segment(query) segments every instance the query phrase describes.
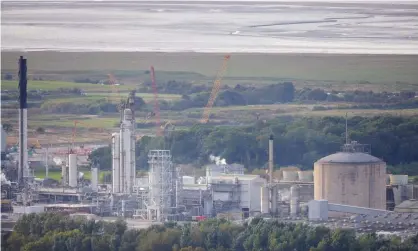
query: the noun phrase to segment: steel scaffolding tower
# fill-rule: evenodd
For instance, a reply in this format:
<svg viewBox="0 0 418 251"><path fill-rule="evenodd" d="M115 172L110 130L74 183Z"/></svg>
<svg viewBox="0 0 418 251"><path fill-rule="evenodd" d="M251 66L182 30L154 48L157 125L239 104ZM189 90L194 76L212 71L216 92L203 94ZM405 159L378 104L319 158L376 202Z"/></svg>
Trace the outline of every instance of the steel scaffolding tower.
<svg viewBox="0 0 418 251"><path fill-rule="evenodd" d="M159 222L170 220L177 220L178 216L178 189L180 180L177 176L177 172L172 163L170 150L151 150L148 155L148 163L150 168L149 177L149 198L147 208L147 216L149 220L155 220Z"/></svg>

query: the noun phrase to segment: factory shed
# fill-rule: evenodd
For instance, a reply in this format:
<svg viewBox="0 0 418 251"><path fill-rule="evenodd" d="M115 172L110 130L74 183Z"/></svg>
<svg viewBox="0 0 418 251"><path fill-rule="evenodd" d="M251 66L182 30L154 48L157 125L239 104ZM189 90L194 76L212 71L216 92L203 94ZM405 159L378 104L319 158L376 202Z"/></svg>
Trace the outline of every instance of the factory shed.
<svg viewBox="0 0 418 251"><path fill-rule="evenodd" d="M221 175L223 176L212 177L211 184L210 182L215 210L218 211L229 211L235 209L239 209L245 214L253 215L261 212L261 188L266 186L266 180L257 175ZM217 206L222 204L229 205L230 208L222 207L222 210L216 210Z"/></svg>
<svg viewBox="0 0 418 251"><path fill-rule="evenodd" d="M394 210L395 212L404 213L418 213L418 201L414 199L410 199L412 200L408 200L404 201L400 204L396 206Z"/></svg>

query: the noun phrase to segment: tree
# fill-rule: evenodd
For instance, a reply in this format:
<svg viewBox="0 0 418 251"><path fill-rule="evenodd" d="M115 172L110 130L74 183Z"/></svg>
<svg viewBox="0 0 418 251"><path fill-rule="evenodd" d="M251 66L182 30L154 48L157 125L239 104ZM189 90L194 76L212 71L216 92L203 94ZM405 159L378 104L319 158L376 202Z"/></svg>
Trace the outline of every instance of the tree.
<svg viewBox="0 0 418 251"><path fill-rule="evenodd" d="M378 237L373 233L356 235L354 231L339 229L332 230L325 227L312 227L306 224L298 224L264 220L260 218L256 218L242 226L225 220L210 219L195 225L187 224L182 226L175 224L154 225L146 229L136 230L137 229L127 230L126 223L121 220L114 222L88 221L83 218L73 218L54 213L44 213L27 215L19 219L13 233L2 242L2 250L11 251L19 250L30 251L42 251L46 250L59 251L130 251L134 250L141 251L165 250L170 251L199 251L212 250L221 251L234 250L238 251L253 250L265 250L332 251L358 250L362 251L377 250L381 251L398 250L402 251L413 250L418 250L418 234L404 240L398 237L393 237L389 239Z"/></svg>
<svg viewBox="0 0 418 251"><path fill-rule="evenodd" d="M40 134L44 134L45 133L45 129L43 127L39 127L36 129L36 133Z"/></svg>
<svg viewBox="0 0 418 251"><path fill-rule="evenodd" d="M112 164L112 156L111 147L109 146L104 146L106 147L101 147L96 149L89 154L88 159L91 163L95 163L100 169L101 170L111 170Z"/></svg>
<svg viewBox="0 0 418 251"><path fill-rule="evenodd" d="M10 80L8 81L13 80L13 75L10 73L5 73L3 77L4 80Z"/></svg>
<svg viewBox="0 0 418 251"><path fill-rule="evenodd" d="M3 122L2 127L5 131L7 133L9 133L13 131L13 127L12 124L8 123L4 123Z"/></svg>

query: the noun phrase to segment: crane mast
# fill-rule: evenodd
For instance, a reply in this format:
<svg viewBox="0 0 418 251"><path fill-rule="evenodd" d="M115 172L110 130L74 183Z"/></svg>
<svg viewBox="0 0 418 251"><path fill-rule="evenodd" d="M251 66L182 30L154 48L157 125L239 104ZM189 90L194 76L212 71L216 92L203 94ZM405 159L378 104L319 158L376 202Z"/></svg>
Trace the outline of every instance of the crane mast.
<svg viewBox="0 0 418 251"><path fill-rule="evenodd" d="M224 58L223 63L220 70L219 71L215 80L214 83L210 97L206 106L204 110L202 118L201 123L207 123L209 119L211 111L211 107L212 108L217 97L221 86L221 81L226 71L229 59L230 59L230 55L225 55Z"/></svg>

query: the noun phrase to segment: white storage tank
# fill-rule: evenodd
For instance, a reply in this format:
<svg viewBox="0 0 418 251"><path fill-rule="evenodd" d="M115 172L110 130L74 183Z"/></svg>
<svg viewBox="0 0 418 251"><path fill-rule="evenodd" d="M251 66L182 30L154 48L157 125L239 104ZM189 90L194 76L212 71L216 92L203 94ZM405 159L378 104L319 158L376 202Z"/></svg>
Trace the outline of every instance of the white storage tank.
<svg viewBox="0 0 418 251"><path fill-rule="evenodd" d="M314 165L314 200L327 200L331 203L343 204L369 208L386 209L386 163L378 158L362 152L350 152L346 151L333 154L318 160Z"/></svg>
<svg viewBox="0 0 418 251"><path fill-rule="evenodd" d="M390 184L393 185L407 185L408 183L408 175L391 175L389 176L390 180Z"/></svg>
<svg viewBox="0 0 418 251"><path fill-rule="evenodd" d="M299 187L295 185L293 186L291 186L290 193L290 214L293 216L297 216L299 213Z"/></svg>
<svg viewBox="0 0 418 251"><path fill-rule="evenodd" d="M146 176L138 177L135 179L135 184L136 186L144 188L149 186L149 175L144 175Z"/></svg>
<svg viewBox="0 0 418 251"><path fill-rule="evenodd" d="M298 171L298 175L299 181L304 182L312 182L313 180L313 171Z"/></svg>
<svg viewBox="0 0 418 251"><path fill-rule="evenodd" d="M269 191L267 187L265 186L261 186L260 188L261 196L260 194L261 200L261 210L260 210L262 214L267 214L269 211Z"/></svg>
<svg viewBox="0 0 418 251"><path fill-rule="evenodd" d="M98 190L98 168L92 168L91 171L91 187L93 191L97 192Z"/></svg>
<svg viewBox="0 0 418 251"><path fill-rule="evenodd" d="M283 171L283 181L297 181L298 179L298 171Z"/></svg>
<svg viewBox="0 0 418 251"><path fill-rule="evenodd" d="M195 178L191 176L182 176L183 184L195 184Z"/></svg>
<svg viewBox="0 0 418 251"><path fill-rule="evenodd" d="M69 154L69 186L72 187L77 187L78 176L77 165L77 155L75 154Z"/></svg>
<svg viewBox="0 0 418 251"><path fill-rule="evenodd" d="M65 162L62 162L62 166L61 171L62 169L61 177L62 175L61 183L62 181L62 186L67 186L68 184L68 167Z"/></svg>

